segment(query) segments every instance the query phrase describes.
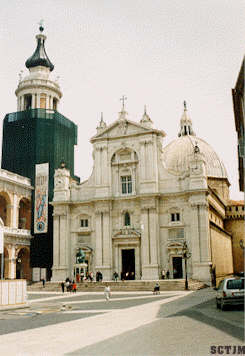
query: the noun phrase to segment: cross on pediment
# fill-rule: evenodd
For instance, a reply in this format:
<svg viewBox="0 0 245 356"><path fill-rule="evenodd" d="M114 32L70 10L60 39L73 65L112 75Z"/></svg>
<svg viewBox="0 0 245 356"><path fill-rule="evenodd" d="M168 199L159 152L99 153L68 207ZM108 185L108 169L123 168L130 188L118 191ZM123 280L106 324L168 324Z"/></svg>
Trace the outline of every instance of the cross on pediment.
<svg viewBox="0 0 245 356"><path fill-rule="evenodd" d="M121 99L120 97L120 101L122 101L122 111L124 111L125 107L125 100L127 100L127 97L123 95Z"/></svg>

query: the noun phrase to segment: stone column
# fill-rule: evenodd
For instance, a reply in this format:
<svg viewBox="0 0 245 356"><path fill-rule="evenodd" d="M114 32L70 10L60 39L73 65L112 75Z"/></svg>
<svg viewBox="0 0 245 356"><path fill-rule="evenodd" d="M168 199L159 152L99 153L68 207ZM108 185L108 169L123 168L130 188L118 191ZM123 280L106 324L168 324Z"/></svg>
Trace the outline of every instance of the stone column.
<svg viewBox="0 0 245 356"><path fill-rule="evenodd" d="M8 250L9 258L9 262L8 269L9 273L8 278L11 279L15 279L16 277L16 250L15 246L9 246Z"/></svg>
<svg viewBox="0 0 245 356"><path fill-rule="evenodd" d="M13 197L13 217L11 226L15 228L18 228L19 215L19 211L18 198L16 194L14 194Z"/></svg>
<svg viewBox="0 0 245 356"><path fill-rule="evenodd" d="M96 242L95 240L96 250L95 255L96 259L95 266L98 271L101 268L102 264L102 233L101 229L102 219L102 214L100 210L96 211L95 220L95 232Z"/></svg>
<svg viewBox="0 0 245 356"><path fill-rule="evenodd" d="M149 236L148 217L148 209L145 208L141 210L141 225L142 229L141 236L141 251L142 271L142 279L147 279L146 277L145 269L149 264L149 257L150 253L149 248Z"/></svg>
<svg viewBox="0 0 245 356"><path fill-rule="evenodd" d="M110 226L110 218L109 211L107 211L103 213L103 269L104 273L103 274L104 280L111 280L112 276L111 275L111 245Z"/></svg>
<svg viewBox="0 0 245 356"><path fill-rule="evenodd" d="M140 278L141 271L140 264L140 246L137 246L135 249L135 277L138 281Z"/></svg>
<svg viewBox="0 0 245 356"><path fill-rule="evenodd" d="M200 226L200 240L201 244L200 245L200 252L201 254L200 258L201 262L211 262L211 251L209 231L209 223L208 210L208 206L207 204L203 204L199 206Z"/></svg>
<svg viewBox="0 0 245 356"><path fill-rule="evenodd" d="M157 221L156 213L156 209L150 209L150 231L150 236L151 254L151 258L150 263L153 265L157 265L157 232L156 219Z"/></svg>
<svg viewBox="0 0 245 356"><path fill-rule="evenodd" d="M35 94L32 94L32 99L31 108L34 109L35 107Z"/></svg>
<svg viewBox="0 0 245 356"><path fill-rule="evenodd" d="M140 159L141 171L141 175L140 180L144 180L146 179L145 172L145 141L141 141L140 144L141 144L140 149L141 147L141 155Z"/></svg>
<svg viewBox="0 0 245 356"><path fill-rule="evenodd" d="M192 218L190 222L191 224L191 237L192 241L191 246L191 252L192 254L189 263L192 263L192 272L193 270L192 278L204 281L210 284L210 266L211 262L210 251L210 245L209 226L207 204L202 201L192 204Z"/></svg>
<svg viewBox="0 0 245 356"><path fill-rule="evenodd" d="M49 109L49 97L46 93L46 101L45 108L48 109Z"/></svg>
<svg viewBox="0 0 245 356"><path fill-rule="evenodd" d="M101 184L104 185L108 185L108 156L107 147L105 146L102 147L101 156L101 160L100 164L101 170Z"/></svg>
<svg viewBox="0 0 245 356"><path fill-rule="evenodd" d="M40 93L38 93L37 96L37 108L40 108Z"/></svg>
<svg viewBox="0 0 245 356"><path fill-rule="evenodd" d="M53 269L53 274L52 281L62 281L67 277L71 277L70 260L71 260L70 233L68 221L69 217L68 210L67 206L62 209L57 210L59 211L55 211L58 208L54 208L54 219L53 222L54 230L53 237L54 235L53 248L53 266L52 271Z"/></svg>

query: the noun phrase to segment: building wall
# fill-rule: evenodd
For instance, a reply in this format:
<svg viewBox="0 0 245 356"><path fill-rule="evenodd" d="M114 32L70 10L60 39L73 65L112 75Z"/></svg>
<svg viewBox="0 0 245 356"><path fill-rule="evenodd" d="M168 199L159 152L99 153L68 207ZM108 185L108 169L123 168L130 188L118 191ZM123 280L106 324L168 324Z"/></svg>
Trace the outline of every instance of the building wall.
<svg viewBox="0 0 245 356"><path fill-rule="evenodd" d="M244 271L244 250L241 246L241 240L244 247L245 245L245 219L244 202L233 202L233 204L227 207L225 225L226 230L232 235L232 243L233 255L234 271L235 273L239 272Z"/></svg>
<svg viewBox="0 0 245 356"><path fill-rule="evenodd" d="M31 210L30 211L31 201L32 187L29 179L5 170L0 169L0 212L1 224L0 228L3 230L4 238L4 277L9 279L24 278L31 281L30 252L30 246L31 234L30 230Z"/></svg>
<svg viewBox="0 0 245 356"><path fill-rule="evenodd" d="M216 274L217 278L228 275L233 273L233 268L232 245L232 239L230 235L223 231L219 228L215 226L211 222L210 227L210 236L211 246L212 262L212 266L215 266Z"/></svg>

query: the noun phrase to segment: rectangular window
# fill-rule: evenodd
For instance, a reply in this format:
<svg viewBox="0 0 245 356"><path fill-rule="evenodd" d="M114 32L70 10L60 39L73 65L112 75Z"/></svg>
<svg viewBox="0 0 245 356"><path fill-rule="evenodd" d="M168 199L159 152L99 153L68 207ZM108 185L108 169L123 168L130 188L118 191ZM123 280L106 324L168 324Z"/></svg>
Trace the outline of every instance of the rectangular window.
<svg viewBox="0 0 245 356"><path fill-rule="evenodd" d="M180 221L180 213L171 213L171 222Z"/></svg>
<svg viewBox="0 0 245 356"><path fill-rule="evenodd" d="M125 176L121 177L122 193L123 194L131 194L132 192L132 180L131 176Z"/></svg>
<svg viewBox="0 0 245 356"><path fill-rule="evenodd" d="M81 227L88 227L88 219L81 219L80 223L81 221Z"/></svg>

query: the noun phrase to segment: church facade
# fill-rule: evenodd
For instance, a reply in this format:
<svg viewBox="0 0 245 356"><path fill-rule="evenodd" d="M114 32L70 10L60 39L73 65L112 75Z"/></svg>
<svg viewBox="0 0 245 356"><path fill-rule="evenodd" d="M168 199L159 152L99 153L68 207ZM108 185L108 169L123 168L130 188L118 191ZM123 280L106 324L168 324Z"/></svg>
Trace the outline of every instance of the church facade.
<svg viewBox="0 0 245 356"><path fill-rule="evenodd" d="M54 180L54 250L52 276L52 281L60 281L68 277L74 278L77 251L83 249L88 272L101 272L104 280L111 280L115 271L121 279L151 280L160 278L162 271L169 272L171 278L184 278L186 261L188 277L209 282L211 277L210 272L214 268L218 276L233 272L232 241L232 234L225 230L226 207L229 200L229 183L225 167L217 155L207 143L195 135L185 104L180 123L179 137L167 146L164 145L165 132L153 128L153 123L145 109L142 119L138 122L129 120L123 104L119 117L115 122L107 126L102 117L95 136L91 140L93 147L93 170L89 179L79 184L71 178L69 170L64 167L56 170ZM186 245L188 250L183 251Z"/></svg>

